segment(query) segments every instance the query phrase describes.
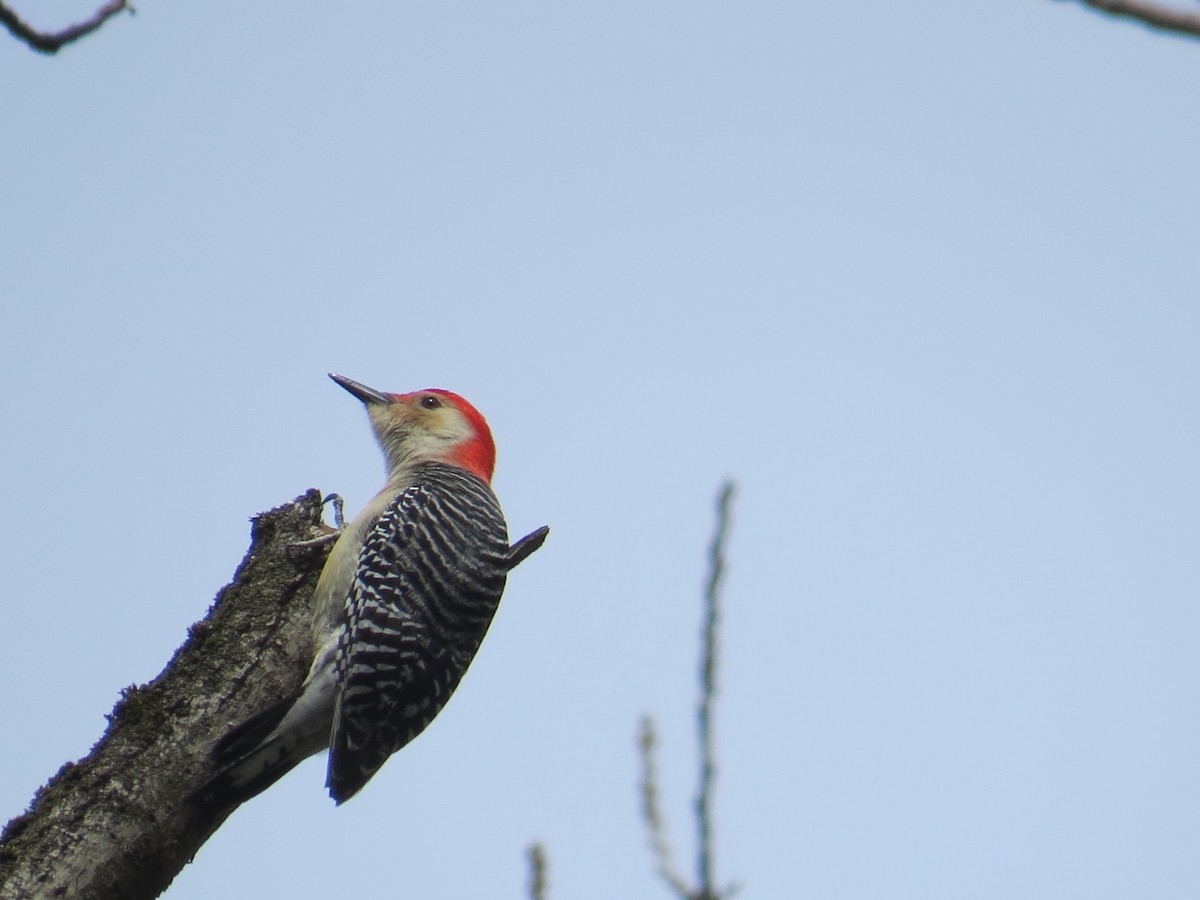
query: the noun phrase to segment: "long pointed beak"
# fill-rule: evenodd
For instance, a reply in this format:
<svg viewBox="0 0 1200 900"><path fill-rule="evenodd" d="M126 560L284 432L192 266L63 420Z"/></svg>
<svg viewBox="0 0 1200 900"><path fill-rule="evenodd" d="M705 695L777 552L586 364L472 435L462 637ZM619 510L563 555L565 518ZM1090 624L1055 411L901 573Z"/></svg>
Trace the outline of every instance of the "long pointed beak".
<svg viewBox="0 0 1200 900"><path fill-rule="evenodd" d="M389 404L394 401L391 397L344 376L333 373L328 373L331 379L361 401L368 404Z"/></svg>

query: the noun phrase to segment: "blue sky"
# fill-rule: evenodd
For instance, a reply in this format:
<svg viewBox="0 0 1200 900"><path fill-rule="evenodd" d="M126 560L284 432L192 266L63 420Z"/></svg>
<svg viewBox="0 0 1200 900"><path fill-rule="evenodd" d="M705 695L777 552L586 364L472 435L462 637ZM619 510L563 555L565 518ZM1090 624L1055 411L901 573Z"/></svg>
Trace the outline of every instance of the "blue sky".
<svg viewBox="0 0 1200 900"><path fill-rule="evenodd" d="M526 844L546 841L556 900L668 895L653 877L637 812L635 730L643 712L660 719L666 812L683 854L694 768L691 712L704 554L718 481L738 478L719 714L718 874L754 898L1194 898L1200 890L1200 685L1197 541L1200 531L1198 74L1200 46L1047 0L885 3L367 3L309 14L288 3L218 3L150 3L53 59L0 43L5 102L0 269L6 515L0 540L10 593L0 634L1 717L10 724L0 808L14 816L60 763L87 753L121 687L153 678L242 558L250 516L312 487L341 492L354 510L380 485L382 468L359 405L324 377L332 369L387 391L439 386L465 394L490 418L500 451L496 485L514 533L551 524L548 545L515 573L485 648L446 713L351 802L334 809L315 759L233 816L166 893L172 899L349 893L444 898L524 896ZM37 15L64 22L89 7L61 3Z"/></svg>

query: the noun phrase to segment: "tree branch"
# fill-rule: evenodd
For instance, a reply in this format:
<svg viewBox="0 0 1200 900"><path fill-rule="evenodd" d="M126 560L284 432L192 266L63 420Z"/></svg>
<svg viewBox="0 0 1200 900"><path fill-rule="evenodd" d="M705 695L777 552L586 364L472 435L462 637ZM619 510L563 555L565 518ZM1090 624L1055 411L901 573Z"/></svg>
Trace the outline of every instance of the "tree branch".
<svg viewBox="0 0 1200 900"><path fill-rule="evenodd" d="M717 686L720 597L726 562L726 550L735 485L727 480L721 487L717 501L717 521L709 553L709 575L704 594L704 616L700 670L700 696L697 713L700 771L694 806L697 828L696 887L692 888L674 868L658 799L659 790L655 749L657 737L653 720L647 716L642 719L639 740L641 767L640 793L642 804L642 817L646 825L657 871L679 900L728 900L739 888L735 884L722 889L715 886L712 811L712 798L715 780L716 761L712 723Z"/></svg>
<svg viewBox="0 0 1200 900"><path fill-rule="evenodd" d="M547 900L547 876L548 864L546 852L541 843L534 843L527 849L527 856L530 867L529 894L530 900Z"/></svg>
<svg viewBox="0 0 1200 900"><path fill-rule="evenodd" d="M0 22L9 30L12 35L37 51L52 55L65 46L97 30L109 19L121 11L128 10L131 14L135 11L126 0L109 0L87 19L55 32L45 32L36 30L25 22L12 10L6 4L0 3Z"/></svg>
<svg viewBox="0 0 1200 900"><path fill-rule="evenodd" d="M700 670L701 694L697 712L700 759L700 776L695 803L698 833L697 858L698 895L703 900L716 900L720 895L714 885L711 807L716 765L712 724L713 708L717 685L719 602L725 567L725 550L730 524L731 507L735 489L733 482L727 481L722 485L717 502L717 523L709 554L710 571L705 593L705 616L702 637L702 658Z"/></svg>
<svg viewBox="0 0 1200 900"><path fill-rule="evenodd" d="M1194 36L1200 36L1200 13L1190 11L1145 0L1080 0L1083 4L1113 16L1133 19L1155 29Z"/></svg>
<svg viewBox="0 0 1200 900"><path fill-rule="evenodd" d="M675 869L671 861L671 850L666 835L665 825L658 802L658 781L655 749L658 742L653 720L645 715L642 719L639 740L641 767L640 791L642 803L642 814L648 830L652 852L658 873L680 899L685 900L692 897L693 893L683 878Z"/></svg>
<svg viewBox="0 0 1200 900"><path fill-rule="evenodd" d="M318 491L310 491L294 501L253 519L250 549L229 585L220 592L205 619L192 625L187 638L160 675L148 685L126 688L110 716L107 730L84 760L65 764L35 796L28 812L11 820L0 835L0 900L34 897L62 897L74 900L142 900L158 896L232 810L202 810L186 799L212 774L209 754L213 742L231 726L292 693L303 680L311 654L312 592L329 547L329 541L296 547L326 532L321 523L322 500Z"/></svg>

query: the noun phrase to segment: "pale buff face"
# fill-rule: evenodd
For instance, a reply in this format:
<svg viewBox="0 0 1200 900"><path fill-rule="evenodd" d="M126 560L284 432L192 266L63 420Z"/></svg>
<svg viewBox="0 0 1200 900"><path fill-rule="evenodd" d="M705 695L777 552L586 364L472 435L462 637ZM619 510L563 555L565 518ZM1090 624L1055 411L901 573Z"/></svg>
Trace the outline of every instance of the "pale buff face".
<svg viewBox="0 0 1200 900"><path fill-rule="evenodd" d="M369 404L367 408L373 426L392 468L399 465L433 459L444 459L452 455L455 448L477 437L474 427L465 415L446 396L424 391L394 396L394 402L386 404Z"/></svg>

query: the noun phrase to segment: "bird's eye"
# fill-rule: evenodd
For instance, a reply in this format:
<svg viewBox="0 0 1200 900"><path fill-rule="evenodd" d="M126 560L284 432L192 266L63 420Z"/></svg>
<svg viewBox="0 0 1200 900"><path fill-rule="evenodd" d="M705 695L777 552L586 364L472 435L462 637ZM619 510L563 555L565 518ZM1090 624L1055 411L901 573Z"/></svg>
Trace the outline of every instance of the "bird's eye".
<svg viewBox="0 0 1200 900"><path fill-rule="evenodd" d="M420 399L420 404L423 408L431 410L438 408L442 405L441 401L436 397L431 395L425 395Z"/></svg>

